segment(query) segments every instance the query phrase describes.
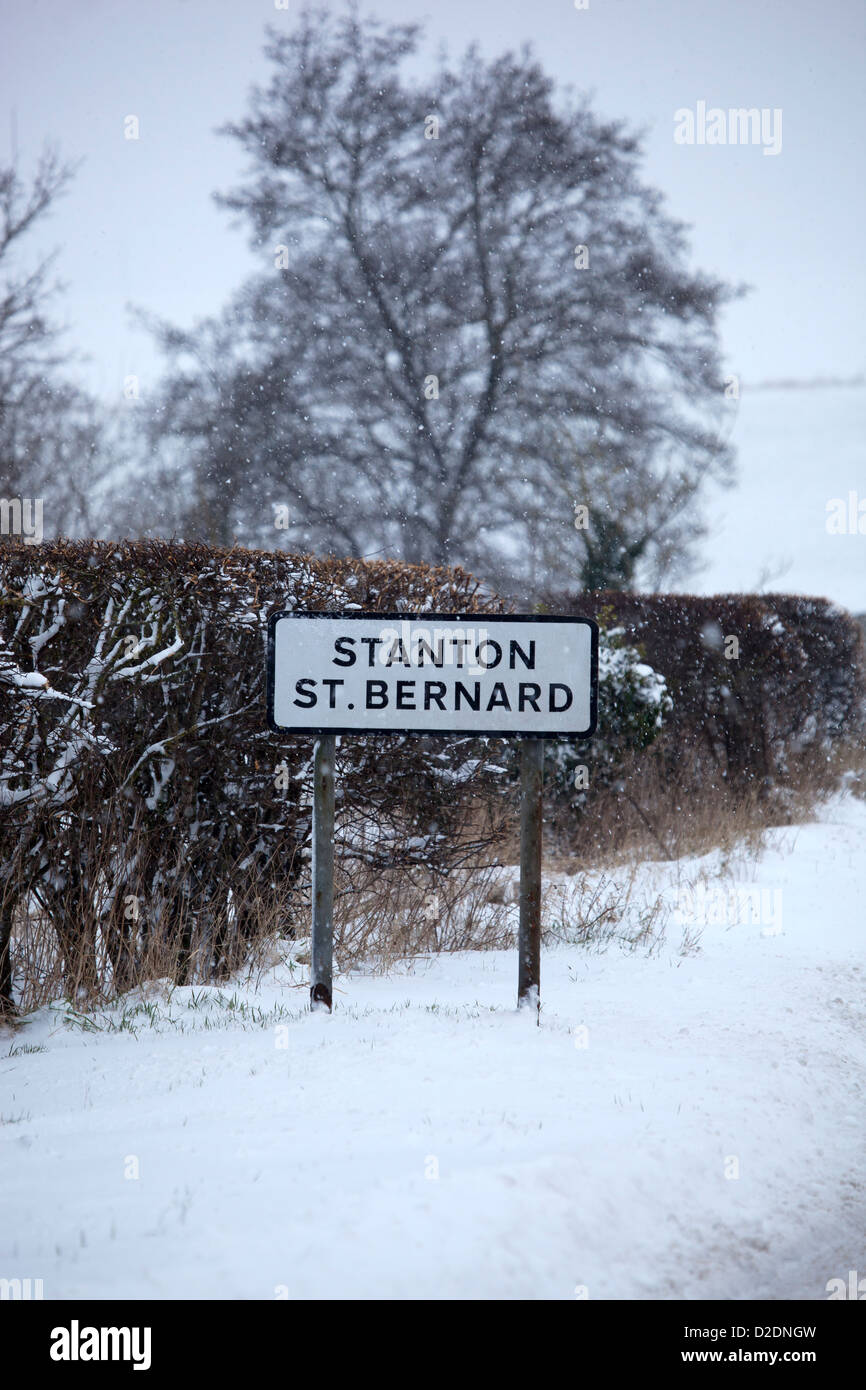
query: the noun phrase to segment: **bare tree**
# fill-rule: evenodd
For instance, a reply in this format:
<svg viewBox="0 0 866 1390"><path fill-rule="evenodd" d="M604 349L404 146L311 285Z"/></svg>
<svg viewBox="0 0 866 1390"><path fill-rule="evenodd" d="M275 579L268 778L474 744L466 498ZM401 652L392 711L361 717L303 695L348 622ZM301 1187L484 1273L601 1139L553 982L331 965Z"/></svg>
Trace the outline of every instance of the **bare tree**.
<svg viewBox="0 0 866 1390"><path fill-rule="evenodd" d="M306 13L291 34L271 32L267 50L274 65L270 86L254 92L249 116L226 129L251 156L249 179L220 201L249 220L264 267L219 317L185 332L161 330L172 364L156 417L158 435L184 441L191 474L189 526L210 536L363 552L385 550L414 561L461 562L519 587L532 583L532 548L546 521L567 520L579 487L599 509L628 493L693 509L703 477L724 475L731 459L713 423L723 395L715 327L717 311L731 290L686 268L683 229L663 212L660 196L638 179L639 141L620 125L559 97L528 49L487 64L475 49L425 83L406 76L405 63L419 45L418 26ZM573 577L577 568L574 546L546 556L547 578ZM287 506L289 526L283 539L273 530L273 507ZM590 471L569 473L565 437ZM650 566L661 543L650 534L639 550Z"/></svg>
<svg viewBox="0 0 866 1390"><path fill-rule="evenodd" d="M75 171L52 150L46 148L28 185L14 163L0 168L0 494L5 499L39 499L44 505L43 527L47 533L86 534L93 528L98 485L105 468L101 412L92 397L61 373L70 357L62 342L62 328L50 317L50 304L61 288L51 279L54 257L48 256L29 269L22 261L21 248L35 225L47 215L65 191Z"/></svg>

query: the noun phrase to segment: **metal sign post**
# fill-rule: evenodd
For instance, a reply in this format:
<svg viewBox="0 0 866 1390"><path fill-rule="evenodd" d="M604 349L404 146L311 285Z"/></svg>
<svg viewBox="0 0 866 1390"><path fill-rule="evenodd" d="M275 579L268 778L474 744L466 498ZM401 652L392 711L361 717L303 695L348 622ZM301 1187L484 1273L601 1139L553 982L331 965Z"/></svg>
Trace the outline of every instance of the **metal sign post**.
<svg viewBox="0 0 866 1390"><path fill-rule="evenodd" d="M334 778L336 739L334 734L323 734L316 742L314 752L313 822L312 831L312 885L313 889L310 994L312 1009L332 1009L334 828L335 783Z"/></svg>
<svg viewBox="0 0 866 1390"><path fill-rule="evenodd" d="M590 619L546 615L398 613L371 614L354 610L340 613L279 611L269 617L267 687L269 727L278 733L315 735L313 831L313 913L311 963L311 1005L332 1009L332 982L335 734L392 733L521 739L521 852L518 1005L540 1008L540 945L543 751L545 738L587 739L596 728L598 628Z"/></svg>
<svg viewBox="0 0 866 1390"><path fill-rule="evenodd" d="M520 878L518 951L519 955L518 984L518 1007L533 1007L540 1014L541 894L543 754L544 740L523 738L521 742Z"/></svg>

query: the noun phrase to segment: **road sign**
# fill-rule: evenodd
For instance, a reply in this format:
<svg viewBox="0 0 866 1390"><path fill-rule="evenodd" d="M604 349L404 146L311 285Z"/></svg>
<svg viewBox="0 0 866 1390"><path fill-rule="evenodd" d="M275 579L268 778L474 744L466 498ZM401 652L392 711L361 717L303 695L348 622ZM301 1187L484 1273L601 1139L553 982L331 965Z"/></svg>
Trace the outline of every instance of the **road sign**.
<svg viewBox="0 0 866 1390"><path fill-rule="evenodd" d="M270 615L268 639L268 719L274 731L314 734L363 732L583 738L591 736L596 722L597 662L597 625L589 619L575 617L390 613L386 614L278 612Z"/></svg>
<svg viewBox="0 0 866 1390"><path fill-rule="evenodd" d="M314 756L311 1007L332 1009L334 780L337 734L390 732L511 737L521 738L521 819L518 1005L540 1010L541 887L543 738L588 738L595 730L597 706L598 629L594 621L577 617L392 613L372 615L358 612L319 613L279 611L270 615L268 631L267 704L269 726L276 732L317 735Z"/></svg>

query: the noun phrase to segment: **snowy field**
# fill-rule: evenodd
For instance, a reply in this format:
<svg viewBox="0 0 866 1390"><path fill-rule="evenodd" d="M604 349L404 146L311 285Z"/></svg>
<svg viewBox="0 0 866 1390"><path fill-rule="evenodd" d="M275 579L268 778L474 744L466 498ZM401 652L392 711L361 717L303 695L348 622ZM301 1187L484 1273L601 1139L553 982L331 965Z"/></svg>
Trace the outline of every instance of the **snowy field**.
<svg viewBox="0 0 866 1390"><path fill-rule="evenodd" d="M516 960L513 951L428 958L389 977L341 976L335 1016L308 1013L301 968L282 965L254 986L174 991L102 1016L97 1032L64 1022L64 1009L44 1010L0 1047L0 1276L43 1279L45 1298L504 1298L825 1299L827 1280L866 1270L866 1022L864 950L866 886L866 804L840 796L815 823L774 833L759 860L741 859L719 880L719 858L643 868L634 904L662 892L669 920L656 947L553 945L543 953L541 1026L515 1010ZM553 880L549 911L567 917L569 883Z"/></svg>
<svg viewBox="0 0 866 1390"><path fill-rule="evenodd" d="M700 550L705 565L680 588L703 594L752 591L759 583L766 591L825 596L856 614L866 612L866 535L827 533L828 503L833 498L847 499L853 489L861 502L866 499L866 385L811 388L744 390L735 415L730 440L737 450L737 486L729 491L711 487L706 496L707 537Z"/></svg>

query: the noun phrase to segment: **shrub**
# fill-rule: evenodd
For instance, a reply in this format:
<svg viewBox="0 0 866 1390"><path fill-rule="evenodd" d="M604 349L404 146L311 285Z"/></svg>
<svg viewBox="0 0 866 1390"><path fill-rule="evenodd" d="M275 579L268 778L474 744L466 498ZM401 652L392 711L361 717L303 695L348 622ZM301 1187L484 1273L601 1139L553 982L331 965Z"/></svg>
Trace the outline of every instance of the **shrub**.
<svg viewBox="0 0 866 1390"><path fill-rule="evenodd" d="M498 611L499 607L466 572L385 562L326 559L168 542L108 543L60 541L39 547L17 542L0 546L0 772L0 998L11 1004L12 984L8 940L14 913L39 911L54 929L68 988L96 992L129 986L168 952L176 981L227 974L265 922L289 933L303 902L310 831L312 738L275 736L266 726L264 680L267 613L277 607L326 611L352 606L367 611ZM486 748L470 738L425 740L397 734L342 740L338 756L338 841L344 866L434 862L440 874L463 860L492 834L479 808L492 805Z"/></svg>
<svg viewBox="0 0 866 1390"><path fill-rule="evenodd" d="M645 749L655 740L672 708L672 703L664 678L647 663L638 649L626 641L624 627L606 627L602 612L599 625L599 654L598 729L592 740L576 741L561 740L551 744L547 761L550 774L548 785L549 794L573 808L582 809L599 788L611 786L621 771L627 754ZM580 767L592 768L591 781L585 789L576 783L575 774Z"/></svg>
<svg viewBox="0 0 866 1390"><path fill-rule="evenodd" d="M665 682L672 704L659 745L669 756L672 770L682 757L705 757L721 779L744 792L755 787L768 790L787 774L791 757L809 751L816 758L825 756L834 741L862 736L866 719L866 665L862 632L855 619L826 600L794 596L633 594L607 591L600 594L548 595L547 611L589 616L603 610ZM728 638L736 638L738 656L733 656Z"/></svg>

